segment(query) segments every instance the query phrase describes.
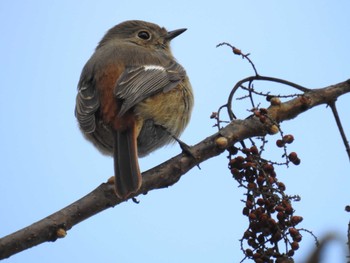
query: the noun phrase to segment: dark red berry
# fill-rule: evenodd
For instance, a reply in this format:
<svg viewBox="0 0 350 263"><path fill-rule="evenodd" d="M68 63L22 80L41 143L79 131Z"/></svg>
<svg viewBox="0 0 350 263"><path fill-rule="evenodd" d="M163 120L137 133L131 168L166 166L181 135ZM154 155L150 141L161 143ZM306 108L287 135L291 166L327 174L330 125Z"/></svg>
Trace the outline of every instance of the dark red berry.
<svg viewBox="0 0 350 263"><path fill-rule="evenodd" d="M294 240L291 244L291 247L294 251L299 249L299 243L295 241Z"/></svg>
<svg viewBox="0 0 350 263"><path fill-rule="evenodd" d="M293 142L294 140L294 139L293 135L289 135L291 134L283 136L283 140L284 142L289 144Z"/></svg>
<svg viewBox="0 0 350 263"><path fill-rule="evenodd" d="M300 216L292 216L291 219L291 223L294 225L296 225L302 221L304 219Z"/></svg>
<svg viewBox="0 0 350 263"><path fill-rule="evenodd" d="M280 139L276 141L276 145L281 148L284 147L285 143L283 140Z"/></svg>
<svg viewBox="0 0 350 263"><path fill-rule="evenodd" d="M250 152L254 155L258 155L259 152L257 147L256 146L252 146L250 149Z"/></svg>

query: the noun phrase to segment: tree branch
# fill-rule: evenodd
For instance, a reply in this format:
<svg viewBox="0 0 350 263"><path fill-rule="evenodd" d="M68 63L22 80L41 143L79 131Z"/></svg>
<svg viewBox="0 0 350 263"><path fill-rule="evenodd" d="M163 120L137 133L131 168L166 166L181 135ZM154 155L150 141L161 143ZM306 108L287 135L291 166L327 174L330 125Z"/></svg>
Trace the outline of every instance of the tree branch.
<svg viewBox="0 0 350 263"><path fill-rule="evenodd" d="M3 259L29 248L48 241L54 241L60 237L64 237L66 231L82 221L108 208L113 207L124 201L117 198L113 190L113 185L109 183L103 183L90 193L82 198L57 212L27 227L0 239L0 259ZM164 188L174 184L187 172L195 166L208 159L218 155L225 151L225 149L238 142L248 138L265 135L269 133L270 127L273 123L270 120L263 124L255 116L244 120L235 120L218 132L205 139L194 146L190 149L195 159L184 154L180 154L157 166L143 173L143 183L141 188L133 197L155 189ZM270 106L268 109L269 118L277 122L280 122L294 118L303 112L321 104L329 104L334 102L339 96L350 92L350 80L321 89L317 89L308 91L304 95L288 101L279 105Z"/></svg>

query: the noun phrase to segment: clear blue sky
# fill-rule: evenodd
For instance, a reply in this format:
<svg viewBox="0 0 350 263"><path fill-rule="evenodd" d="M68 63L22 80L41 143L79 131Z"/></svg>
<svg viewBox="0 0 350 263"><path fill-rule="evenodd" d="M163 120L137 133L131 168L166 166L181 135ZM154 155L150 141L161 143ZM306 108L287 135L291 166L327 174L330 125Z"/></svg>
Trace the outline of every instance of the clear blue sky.
<svg viewBox="0 0 350 263"><path fill-rule="evenodd" d="M195 93L195 105L192 121L181 138L189 144L194 144L215 132L210 114L226 101L227 96L234 83L242 78L252 74L249 65L238 57L234 57L227 48L214 48L219 42L227 41L250 53L261 74L284 78L310 88L318 88L350 79L349 0L329 1L193 1L183 0L168 2L152 0L146 1L0 1L0 72L1 76L0 99L0 152L1 156L0 175L0 236L6 235L30 224L62 208L89 192L113 174L112 159L102 155L81 137L73 112L78 79L82 68L103 35L110 27L125 20L138 19L154 22L171 29L187 27L188 31L173 41L173 51L177 59L188 71ZM202 170L193 169L174 186L167 189L150 192L147 196L141 196L139 205L128 202L90 218L69 231L67 237L54 243L46 243L11 257L6 262L143 262L239 262L242 258L238 242L248 223L241 213L243 205L240 201L243 192L232 178L227 168L227 160L224 154L201 165ZM311 229L318 237L335 230L344 240L349 217L344 211L344 206L350 203L349 192L350 179L349 162L330 110L322 106L303 114L297 119L283 124L284 132L293 134L296 140L289 149L299 153L303 163L279 171L279 179L287 185L287 194L300 194L302 200L294 206L297 214L305 217L301 227ZM180 152L176 145L164 148L140 160L141 169L146 170ZM350 134L349 106L350 95L339 98L338 104L345 130ZM313 239L306 234L296 257L298 263L313 247ZM325 262L343 262L343 248L332 245ZM240 106L238 115L243 118L247 116L246 107ZM270 147L276 156L282 154L274 147ZM277 93L283 93L282 88L274 87ZM277 137L268 139L273 143Z"/></svg>

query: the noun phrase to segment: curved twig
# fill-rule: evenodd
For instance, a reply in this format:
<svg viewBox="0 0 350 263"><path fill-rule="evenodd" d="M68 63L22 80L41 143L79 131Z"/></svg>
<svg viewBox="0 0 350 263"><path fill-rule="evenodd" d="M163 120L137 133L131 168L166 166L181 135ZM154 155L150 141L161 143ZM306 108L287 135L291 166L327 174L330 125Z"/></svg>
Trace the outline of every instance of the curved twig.
<svg viewBox="0 0 350 263"><path fill-rule="evenodd" d="M278 83L290 86L303 92L307 92L311 90L292 82L282 79L272 77L264 76L256 75L258 76L251 76L241 80L242 81L237 82L236 84L231 91L229 95L227 104L225 105L228 105L227 110L228 110L228 114L231 120L236 118L234 113L233 112L232 107L232 103L233 97L235 93L244 83L249 82L250 86L252 82L256 80L265 81L269 81Z"/></svg>

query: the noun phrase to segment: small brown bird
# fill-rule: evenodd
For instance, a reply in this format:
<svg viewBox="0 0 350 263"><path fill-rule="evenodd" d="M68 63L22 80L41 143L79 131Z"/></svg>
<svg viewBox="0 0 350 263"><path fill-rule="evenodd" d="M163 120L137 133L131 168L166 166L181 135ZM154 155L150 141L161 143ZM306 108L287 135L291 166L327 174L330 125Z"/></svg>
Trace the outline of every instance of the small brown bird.
<svg viewBox="0 0 350 263"><path fill-rule="evenodd" d="M169 31L155 24L136 20L121 23L110 29L101 40L92 56L83 68L78 86L75 113L81 130L87 139L93 143L102 153L114 156L115 185L116 195L120 198L125 199L139 190L142 180L138 163L138 156L142 157L164 145L173 142L174 138L180 135L189 122L193 105L193 95L191 85L184 69L175 59L172 54L169 45L171 40L185 31L187 29L181 29Z"/></svg>

